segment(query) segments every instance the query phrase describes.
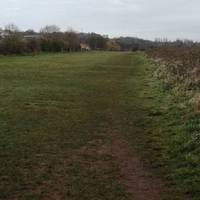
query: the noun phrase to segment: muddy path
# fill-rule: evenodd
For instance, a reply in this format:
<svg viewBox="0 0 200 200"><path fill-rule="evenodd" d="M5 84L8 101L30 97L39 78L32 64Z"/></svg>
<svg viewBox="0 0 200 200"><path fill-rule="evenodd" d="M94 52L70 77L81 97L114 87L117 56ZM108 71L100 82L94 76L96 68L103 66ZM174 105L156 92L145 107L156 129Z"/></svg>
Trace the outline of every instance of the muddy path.
<svg viewBox="0 0 200 200"><path fill-rule="evenodd" d="M138 155L132 149L129 144L124 138L117 136L113 136L112 153L115 159L115 161L118 165L120 170L120 175L121 173L120 180L121 184L123 184L128 194L135 200L159 200L162 198L163 194L167 192L167 190L161 180L158 179L153 176L150 176L151 172L145 167L144 167L143 163Z"/></svg>

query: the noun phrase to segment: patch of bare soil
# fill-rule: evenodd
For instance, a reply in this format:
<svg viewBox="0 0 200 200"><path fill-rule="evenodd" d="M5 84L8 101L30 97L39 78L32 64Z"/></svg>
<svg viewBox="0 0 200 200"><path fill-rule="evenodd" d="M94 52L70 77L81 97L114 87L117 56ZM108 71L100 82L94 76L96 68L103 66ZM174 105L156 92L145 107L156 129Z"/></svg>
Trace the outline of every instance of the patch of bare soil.
<svg viewBox="0 0 200 200"><path fill-rule="evenodd" d="M127 141L123 139L118 136L114 136L113 139L112 150L112 154L118 165L120 169L121 176L120 178L120 182L124 185L125 189L131 196L134 200L161 200L162 198L162 194L167 192L165 187L161 180L158 179L154 177L150 176L150 171L144 167L142 162L130 147Z"/></svg>

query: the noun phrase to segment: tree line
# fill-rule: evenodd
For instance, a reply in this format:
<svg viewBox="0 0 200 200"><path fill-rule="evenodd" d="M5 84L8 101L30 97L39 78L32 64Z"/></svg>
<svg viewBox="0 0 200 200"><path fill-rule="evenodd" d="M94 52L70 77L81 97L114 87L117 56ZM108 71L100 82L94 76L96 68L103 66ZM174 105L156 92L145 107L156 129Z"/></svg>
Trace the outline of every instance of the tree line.
<svg viewBox="0 0 200 200"><path fill-rule="evenodd" d="M43 52L74 52L83 50L81 44L89 45L87 49L96 50L122 51L140 51L157 48L163 46L173 46L177 47L190 46L199 46L199 43L187 40L183 40L169 41L166 39L156 39L155 41L145 40L139 38L131 37L123 37L115 38L111 39L107 36L95 33L79 33L72 30L61 31L59 27L55 25L51 25L47 26L41 28L39 32L35 32L34 30L21 31L17 26L13 24L8 24L4 29L0 28L0 53L5 55L10 54L25 54Z"/></svg>
<svg viewBox="0 0 200 200"><path fill-rule="evenodd" d="M55 25L51 25L41 28L39 32L35 32L34 30L20 31L16 25L11 24L4 27L4 29L0 28L0 54L24 54L28 53L49 52L73 52L80 51L82 43L86 44L92 50L111 50L116 51L120 50L120 45L114 40L112 40L105 36L95 33L78 33L72 30L69 30L62 32L59 27Z"/></svg>
<svg viewBox="0 0 200 200"><path fill-rule="evenodd" d="M21 54L26 53L49 52L65 52L80 51L81 49L80 43L83 42L87 43L93 50L103 50L106 48L107 38L104 37L98 34L92 33L88 35L85 41L81 41L80 34L72 30L70 30L63 32L60 31L60 28L55 25L46 26L41 28L40 32L35 32L34 30L20 31L18 27L12 24L0 30L1 34L0 39L0 54Z"/></svg>

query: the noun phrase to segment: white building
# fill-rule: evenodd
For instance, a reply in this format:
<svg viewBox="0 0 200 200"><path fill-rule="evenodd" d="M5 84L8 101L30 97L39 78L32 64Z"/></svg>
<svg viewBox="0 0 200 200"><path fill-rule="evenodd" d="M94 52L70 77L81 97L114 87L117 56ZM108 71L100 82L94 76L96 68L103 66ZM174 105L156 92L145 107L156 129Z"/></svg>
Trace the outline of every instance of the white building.
<svg viewBox="0 0 200 200"><path fill-rule="evenodd" d="M90 51L91 49L89 45L85 43L81 43L80 46L81 47L81 51Z"/></svg>

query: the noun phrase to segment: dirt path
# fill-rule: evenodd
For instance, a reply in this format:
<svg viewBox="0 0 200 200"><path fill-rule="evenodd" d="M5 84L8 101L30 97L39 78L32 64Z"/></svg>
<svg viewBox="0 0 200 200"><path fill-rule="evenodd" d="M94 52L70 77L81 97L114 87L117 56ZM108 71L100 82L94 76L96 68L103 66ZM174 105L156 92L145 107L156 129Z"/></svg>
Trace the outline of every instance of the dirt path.
<svg viewBox="0 0 200 200"><path fill-rule="evenodd" d="M168 189L164 185L161 180L155 177L148 168L144 166L144 162L140 158L138 154L134 151L134 147L130 145L127 139L124 135L123 131L127 131L123 128L126 127L128 123L127 118L127 114L124 110L124 107L120 108L120 100L124 102L123 96L119 92L124 90L121 87L123 80L127 78L128 72L124 69L124 73L119 75L122 76L116 80L122 80L120 81L111 81L110 89L112 96L112 100L108 104L111 111L107 113L108 129L107 127L106 133L111 139L111 146L103 149L107 149L112 156L115 162L119 169L120 173L119 181L123 186L130 197L131 200L161 200L164 195L166 196ZM130 125L134 127L134 124Z"/></svg>
<svg viewBox="0 0 200 200"><path fill-rule="evenodd" d="M130 147L127 141L122 138L118 136L114 136L113 138L112 153L120 169L121 176L120 179L121 184L123 184L127 193L129 193L134 200L161 200L162 194L163 192L167 192L162 182L154 177L150 176L150 172L143 165L143 164L139 158L133 151Z"/></svg>

